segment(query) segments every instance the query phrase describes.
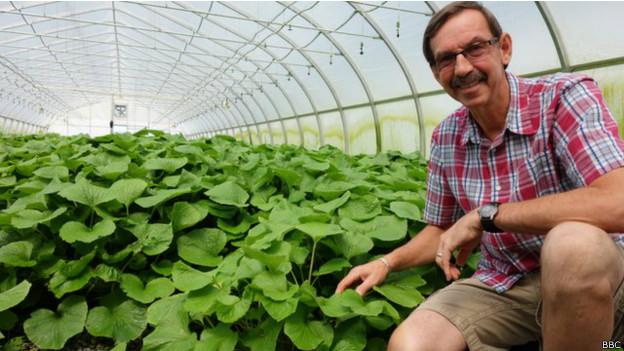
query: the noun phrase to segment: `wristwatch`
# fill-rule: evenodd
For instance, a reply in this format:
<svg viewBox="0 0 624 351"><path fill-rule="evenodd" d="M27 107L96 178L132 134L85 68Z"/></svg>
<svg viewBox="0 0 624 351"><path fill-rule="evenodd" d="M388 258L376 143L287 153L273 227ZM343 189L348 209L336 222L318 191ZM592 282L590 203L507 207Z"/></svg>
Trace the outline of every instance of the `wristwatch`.
<svg viewBox="0 0 624 351"><path fill-rule="evenodd" d="M503 231L494 224L494 219L498 211L499 202L491 202L482 206L478 211L480 216L480 220L482 227L485 231L495 233L499 233Z"/></svg>

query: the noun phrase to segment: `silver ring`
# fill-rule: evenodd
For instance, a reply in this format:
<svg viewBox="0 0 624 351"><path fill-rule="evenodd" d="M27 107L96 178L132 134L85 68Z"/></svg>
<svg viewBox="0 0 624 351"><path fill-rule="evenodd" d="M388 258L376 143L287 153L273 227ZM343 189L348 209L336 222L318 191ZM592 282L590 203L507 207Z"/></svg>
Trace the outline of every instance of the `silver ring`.
<svg viewBox="0 0 624 351"><path fill-rule="evenodd" d="M436 255L436 257L441 258L443 256L442 253L438 252Z"/></svg>

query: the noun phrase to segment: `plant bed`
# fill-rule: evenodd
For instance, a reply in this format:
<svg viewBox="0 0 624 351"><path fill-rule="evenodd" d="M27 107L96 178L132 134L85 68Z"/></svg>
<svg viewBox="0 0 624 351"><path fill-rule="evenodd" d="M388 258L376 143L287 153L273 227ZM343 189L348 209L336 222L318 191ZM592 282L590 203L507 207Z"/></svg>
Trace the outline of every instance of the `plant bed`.
<svg viewBox="0 0 624 351"><path fill-rule="evenodd" d="M77 340L97 341L85 347L107 347L119 350L265 350L380 350L394 327L429 294L446 284L434 265L391 274L387 281L362 297L352 290L334 296L334 289L349 268L371 260L405 242L424 227L421 217L425 194L426 162L419 154L386 153L350 156L329 145L315 151L295 146L251 146L226 136L189 141L181 137L148 130L133 134L116 134L97 138L44 135L2 137L0 153L0 329L7 347L21 335L40 349L64 349ZM477 260L473 256L464 274L469 276Z"/></svg>

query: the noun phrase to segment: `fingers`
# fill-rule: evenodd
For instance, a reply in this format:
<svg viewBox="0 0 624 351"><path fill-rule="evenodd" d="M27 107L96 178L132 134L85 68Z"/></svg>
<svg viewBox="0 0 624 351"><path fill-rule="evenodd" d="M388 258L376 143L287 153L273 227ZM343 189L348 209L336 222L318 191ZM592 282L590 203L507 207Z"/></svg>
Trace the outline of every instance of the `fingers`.
<svg viewBox="0 0 624 351"><path fill-rule="evenodd" d="M452 250L448 249L443 249L443 251L441 251L442 255L440 259L441 267L443 270L447 281L449 281L452 279L451 268L450 270L451 266L450 260L452 256Z"/></svg>
<svg viewBox="0 0 624 351"><path fill-rule="evenodd" d="M337 286L335 293L337 294L341 293L347 288L357 281L361 279L357 269L357 266L356 268L350 271L349 274L342 279Z"/></svg>
<svg viewBox="0 0 624 351"><path fill-rule="evenodd" d="M454 266L451 266L450 271L452 279L455 280L459 279L460 273L461 275L461 271L458 267Z"/></svg>
<svg viewBox="0 0 624 351"><path fill-rule="evenodd" d="M376 285L376 284L370 276L368 279L364 280L362 284L361 284L355 289L357 293L361 296L364 296L365 293L369 291L372 287Z"/></svg>
<svg viewBox="0 0 624 351"><path fill-rule="evenodd" d="M362 266L356 267L349 272L347 276L340 281L335 291L336 294L342 293L346 289L357 281L363 281L355 290L361 297L374 286L382 282L389 272L388 267L380 261L374 261Z"/></svg>

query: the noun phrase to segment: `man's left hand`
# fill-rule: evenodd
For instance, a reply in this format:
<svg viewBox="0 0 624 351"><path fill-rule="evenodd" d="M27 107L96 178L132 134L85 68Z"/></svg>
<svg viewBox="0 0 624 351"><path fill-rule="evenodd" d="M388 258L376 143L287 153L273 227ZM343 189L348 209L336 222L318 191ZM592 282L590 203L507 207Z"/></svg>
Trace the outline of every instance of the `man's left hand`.
<svg viewBox="0 0 624 351"><path fill-rule="evenodd" d="M456 266L451 264L452 255L455 250L460 249L455 262L460 266L464 266L468 258L473 249L479 245L482 235L482 229L480 221L480 217L477 210L473 210L462 217L452 226L441 235L439 245L436 256L436 262L444 271L447 281L459 279L460 271Z"/></svg>

